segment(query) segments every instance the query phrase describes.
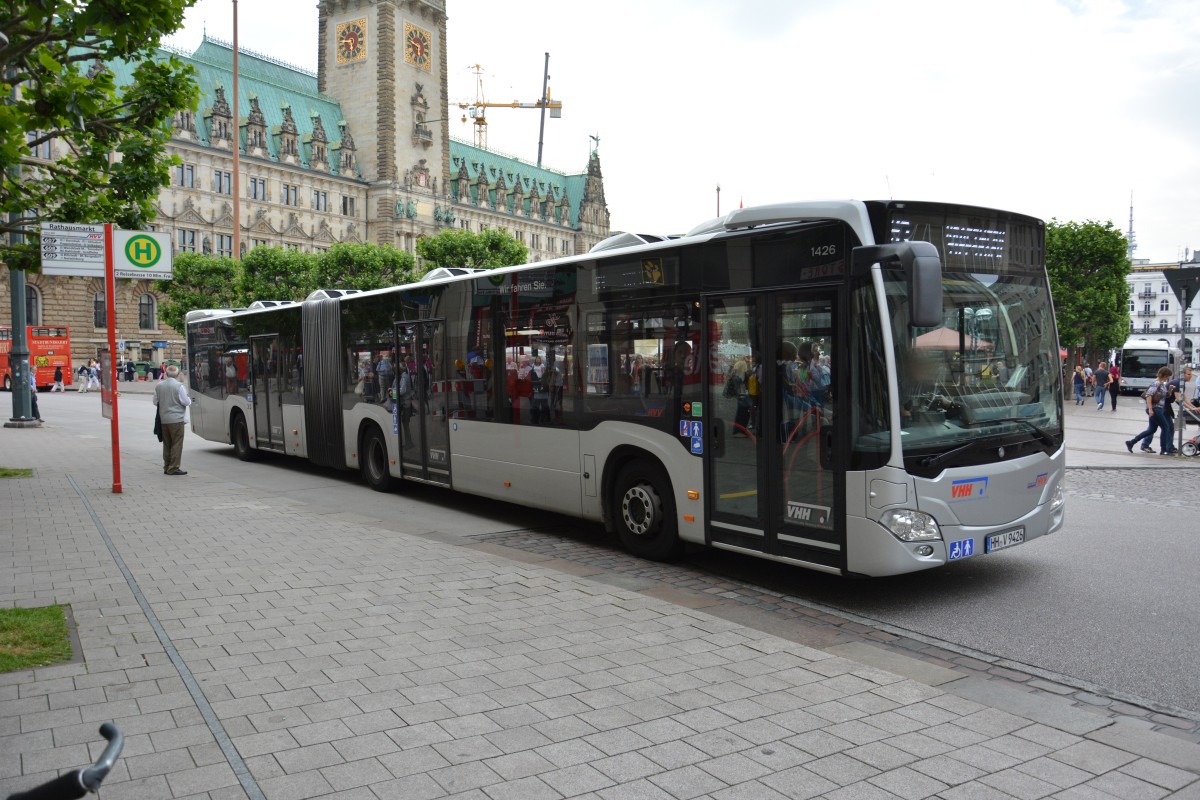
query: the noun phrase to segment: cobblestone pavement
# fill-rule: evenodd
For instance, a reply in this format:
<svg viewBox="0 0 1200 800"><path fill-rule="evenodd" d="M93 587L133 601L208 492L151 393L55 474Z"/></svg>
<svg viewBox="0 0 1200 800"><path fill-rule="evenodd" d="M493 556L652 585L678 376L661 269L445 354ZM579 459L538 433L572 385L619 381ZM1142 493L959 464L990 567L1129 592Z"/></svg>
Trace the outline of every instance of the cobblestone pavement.
<svg viewBox="0 0 1200 800"><path fill-rule="evenodd" d="M451 530L414 530L243 485L191 458L188 479L166 478L153 461L126 461L124 481L142 495L113 495L101 443L46 428L0 432L4 465L35 467L35 478L0 480L0 601L7 605L71 604L81 657L69 664L0 675L0 796L27 787L96 756L98 723L112 718L128 736L125 753L102 793L102 798L453 798L469 800L564 798L943 798L1200 798L1200 745L1153 729L1171 725L1151 710L1093 706L1076 689L934 649L736 581L640 562L564 531L468 537Z"/></svg>

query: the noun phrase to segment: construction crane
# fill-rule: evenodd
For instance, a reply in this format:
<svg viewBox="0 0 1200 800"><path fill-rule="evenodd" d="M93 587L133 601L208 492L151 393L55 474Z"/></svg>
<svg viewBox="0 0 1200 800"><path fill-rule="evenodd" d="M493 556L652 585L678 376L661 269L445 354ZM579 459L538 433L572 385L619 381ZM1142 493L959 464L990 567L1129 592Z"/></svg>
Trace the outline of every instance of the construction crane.
<svg viewBox="0 0 1200 800"><path fill-rule="evenodd" d="M546 54L542 99L532 103L522 103L515 100L511 102L489 102L485 99L482 76L482 66L478 64L470 65L476 76L477 89L476 98L473 103L458 103L459 108L467 111L466 116L472 118L474 129L474 145L482 149L487 149L487 127L486 108L509 108L538 109L542 110L542 122L539 132L538 155L537 165L541 166L545 111L549 108L551 118L561 118L562 101L552 100L549 85L548 63L549 53Z"/></svg>

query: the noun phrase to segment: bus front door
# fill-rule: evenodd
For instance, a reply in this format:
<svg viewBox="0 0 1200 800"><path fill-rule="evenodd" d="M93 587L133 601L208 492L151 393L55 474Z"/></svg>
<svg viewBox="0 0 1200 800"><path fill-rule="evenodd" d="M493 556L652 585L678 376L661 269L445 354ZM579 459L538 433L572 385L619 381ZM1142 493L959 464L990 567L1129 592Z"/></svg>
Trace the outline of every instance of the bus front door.
<svg viewBox="0 0 1200 800"><path fill-rule="evenodd" d="M279 374L281 368L277 335L252 336L250 342L249 365L256 445L259 449L285 450L282 414L282 395Z"/></svg>
<svg viewBox="0 0 1200 800"><path fill-rule="evenodd" d="M834 440L837 430L838 328L836 291L710 297L706 303L709 337L707 395L705 399L707 510L710 542L728 547L778 556L826 571L840 572L844 565L843 495Z"/></svg>
<svg viewBox="0 0 1200 800"><path fill-rule="evenodd" d="M451 383L450 366L445 362L444 323L440 320L423 320L416 322L398 323L395 328L397 361L395 386L399 386L401 370L407 370L409 390L402 396L398 393L393 413L395 430L400 440L402 474L407 478L446 486L450 485L450 459L448 429L448 412Z"/></svg>

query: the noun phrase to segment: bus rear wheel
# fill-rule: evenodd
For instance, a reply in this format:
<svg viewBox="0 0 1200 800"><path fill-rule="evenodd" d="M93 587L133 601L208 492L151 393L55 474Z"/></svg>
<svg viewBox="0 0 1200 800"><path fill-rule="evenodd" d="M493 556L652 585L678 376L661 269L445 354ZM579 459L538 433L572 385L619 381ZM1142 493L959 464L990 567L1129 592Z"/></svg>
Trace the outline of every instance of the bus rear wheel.
<svg viewBox="0 0 1200 800"><path fill-rule="evenodd" d="M619 538L627 550L640 557L657 561L669 560L679 555L683 548L678 536L676 515L669 482L661 468L643 461L636 461L623 468L613 486L612 503L612 515Z"/></svg>
<svg viewBox="0 0 1200 800"><path fill-rule="evenodd" d="M257 451L250 446L247 423L243 414L236 412L231 423L231 436L237 457L243 461L254 461L257 457Z"/></svg>
<svg viewBox="0 0 1200 800"><path fill-rule="evenodd" d="M10 375L4 375L3 387L5 392L11 391L12 384Z"/></svg>
<svg viewBox="0 0 1200 800"><path fill-rule="evenodd" d="M389 463L387 445L379 429L373 426L364 433L359 451L360 457L360 468L365 482L375 491L384 492L390 491L392 487L392 477L389 470Z"/></svg>

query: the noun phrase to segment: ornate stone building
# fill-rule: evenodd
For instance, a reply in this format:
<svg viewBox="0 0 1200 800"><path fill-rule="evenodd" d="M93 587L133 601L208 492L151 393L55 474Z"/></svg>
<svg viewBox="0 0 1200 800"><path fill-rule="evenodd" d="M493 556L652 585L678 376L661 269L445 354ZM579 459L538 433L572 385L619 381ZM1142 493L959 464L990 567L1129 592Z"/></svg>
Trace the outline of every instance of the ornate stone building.
<svg viewBox="0 0 1200 800"><path fill-rule="evenodd" d="M414 252L416 240L445 228L504 228L529 248L531 260L584 252L610 233L598 153L593 152L584 172L570 175L449 138L445 0L320 0L317 74L244 50L239 51L239 110L232 110L233 54L231 45L207 37L193 54L175 54L195 67L201 94L198 110L178 113L170 149L183 162L173 168L171 184L159 193L153 229L170 233L176 251L233 254L233 145L239 145L240 237L242 250L264 245L319 252L338 242L375 242ZM75 363L94 356L106 341L101 281L29 274L26 281L29 323L71 326ZM182 336L157 320L159 290L154 282L117 280L117 339L125 343L124 357L157 362L182 355ZM8 317L9 276L0 269L0 320ZM120 83L122 65L111 65Z"/></svg>

